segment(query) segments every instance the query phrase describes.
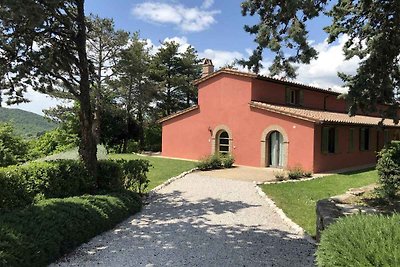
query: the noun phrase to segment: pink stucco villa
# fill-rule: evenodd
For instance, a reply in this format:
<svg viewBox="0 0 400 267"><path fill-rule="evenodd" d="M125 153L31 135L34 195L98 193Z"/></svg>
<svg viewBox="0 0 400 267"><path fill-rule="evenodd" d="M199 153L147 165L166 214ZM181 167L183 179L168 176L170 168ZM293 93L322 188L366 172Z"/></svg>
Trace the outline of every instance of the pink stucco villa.
<svg viewBox="0 0 400 267"><path fill-rule="evenodd" d="M287 168L298 166L315 173L349 168L370 166L376 163L376 153L390 140L400 138L400 128L390 120L385 120L382 128L378 127L379 117L358 115L353 117L347 116L345 100L338 99L339 93L328 90L230 69L224 69L214 72L211 60L205 60L203 67L203 77L194 82L198 87L198 105L161 119L162 127L162 156L196 160L217 152L233 154L238 165Z"/></svg>

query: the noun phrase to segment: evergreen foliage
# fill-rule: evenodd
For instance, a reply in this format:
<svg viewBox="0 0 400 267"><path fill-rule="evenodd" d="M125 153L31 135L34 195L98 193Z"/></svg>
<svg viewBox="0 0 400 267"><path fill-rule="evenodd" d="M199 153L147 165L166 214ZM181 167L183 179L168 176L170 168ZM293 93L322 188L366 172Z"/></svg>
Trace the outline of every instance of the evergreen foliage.
<svg viewBox="0 0 400 267"><path fill-rule="evenodd" d="M370 267L381 266L400 266L400 248L398 244L400 244L400 232L399 227L400 215L396 214L392 216L372 215L355 215L342 218L337 222L331 225L323 231L320 243L317 252L317 265L323 267L356 266Z"/></svg>
<svg viewBox="0 0 400 267"><path fill-rule="evenodd" d="M10 165L24 162L28 160L28 143L19 136L15 134L13 126L9 124L0 123L0 167L4 167Z"/></svg>
<svg viewBox="0 0 400 267"><path fill-rule="evenodd" d="M339 73L339 77L344 81L344 85L350 89L346 98L350 104L349 113L353 115L360 110L366 113L371 112L379 112L382 117L389 117L398 122L398 112L400 96L400 70L399 66L400 52L400 2L396 0L381 1L377 0L346 0L340 1L324 0L312 1L314 0L299 1L295 0L281 1L270 0L266 1L247 0L242 3L242 14L253 16L257 14L259 18L259 22L251 26L245 26L245 30L251 34L256 36L254 40L258 45L248 60L240 60L241 64L256 72L260 71L264 48L270 50L275 56L269 72L272 76L282 74L288 78L296 78L296 64L308 63L317 57L317 53L308 40L308 21L324 14L332 18L332 24L323 29L329 34L328 40L329 44L335 41L341 36L345 35L349 37L342 49L347 60L357 56L361 61L355 75ZM389 104L391 108L383 108L378 104Z"/></svg>
<svg viewBox="0 0 400 267"><path fill-rule="evenodd" d="M61 199L53 199L43 200L36 204L25 209L12 212L0 215L0 266L45 266L97 235L112 228L121 221L131 215L137 212L141 209L141 198L135 193L126 191L104 195L100 195L92 196L88 195Z"/></svg>
<svg viewBox="0 0 400 267"><path fill-rule="evenodd" d="M400 141L393 141L388 146L379 152L379 157L378 162L376 167L378 172L379 178L379 182L380 186L377 191L382 195L382 197L390 199L395 198L400 189Z"/></svg>

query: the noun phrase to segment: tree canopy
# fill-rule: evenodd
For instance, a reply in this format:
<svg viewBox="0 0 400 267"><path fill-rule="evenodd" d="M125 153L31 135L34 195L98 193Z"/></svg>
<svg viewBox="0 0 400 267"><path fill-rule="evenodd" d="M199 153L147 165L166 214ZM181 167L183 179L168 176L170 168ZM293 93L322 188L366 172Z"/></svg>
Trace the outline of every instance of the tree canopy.
<svg viewBox="0 0 400 267"><path fill-rule="evenodd" d="M24 92L30 87L40 92L65 91L74 96L80 105L81 141L79 149L80 155L88 170L95 176L97 168L96 143L92 131L93 117L90 93L91 87L91 77L93 77L93 65L88 61L87 46L87 20L84 9L84 0L2 0L0 7L0 50L2 58L6 60L6 70L8 75L7 84L7 90L11 100L18 102L24 101Z"/></svg>
<svg viewBox="0 0 400 267"><path fill-rule="evenodd" d="M328 33L328 42L331 43L337 40L339 36L344 35L349 36L343 49L346 60L357 56L361 61L355 75L339 73L339 77L344 81L344 86L349 88L347 99L350 105L349 113L353 115L359 110L365 112L378 112L384 117L391 117L398 123L397 111L399 106L400 74L399 62L400 56L400 2L396 0L341 0L337 1L327 0L305 0L301 1L293 0L284 1L270 0L247 0L242 3L242 14L252 16L258 14L260 22L251 26L245 26L246 31L256 36L255 40L257 47L249 59L239 61L242 65L258 73L262 66L263 52L266 48L276 55L269 69L271 75L283 74L286 78L296 78L296 65L303 63L307 64L318 56L316 51L311 45L308 39L307 21L324 14L332 18L332 24L323 29ZM390 109L380 109L380 104L390 104Z"/></svg>

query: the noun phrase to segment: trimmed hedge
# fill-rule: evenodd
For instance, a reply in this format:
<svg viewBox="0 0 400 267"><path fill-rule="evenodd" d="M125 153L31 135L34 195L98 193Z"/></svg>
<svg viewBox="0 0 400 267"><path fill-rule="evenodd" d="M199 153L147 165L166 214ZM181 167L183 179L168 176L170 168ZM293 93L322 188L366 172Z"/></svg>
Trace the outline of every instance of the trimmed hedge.
<svg viewBox="0 0 400 267"><path fill-rule="evenodd" d="M15 209L24 207L44 198L61 198L93 193L97 190L99 192L110 192L123 190L126 173L133 170L125 170L130 161L118 161L108 160L98 161L98 188L96 188L96 181L87 171L84 166L80 161L72 160L56 160L58 161L40 162L34 162L24 165L0 168L0 212L7 212ZM139 165L143 162L138 162L135 166ZM132 164L136 163L136 159Z"/></svg>
<svg viewBox="0 0 400 267"><path fill-rule="evenodd" d="M200 160L197 164L197 168L203 171L218 169L227 168L232 168L235 161L234 157L230 154L225 154L227 155L217 153L212 155L211 155Z"/></svg>
<svg viewBox="0 0 400 267"><path fill-rule="evenodd" d="M127 191L105 195L97 195L95 196L87 195L62 199L50 199L41 201L38 203L25 209L4 214L0 216L0 266L45 266L72 250L81 244L88 241L93 237L105 231L110 229L133 213L138 212L141 208L141 200L138 194Z"/></svg>
<svg viewBox="0 0 400 267"><path fill-rule="evenodd" d="M361 266L366 267L371 266L400 266L400 214L396 214L392 216L374 215L356 215L342 218L323 231L322 237L317 252L317 260L318 266Z"/></svg>
<svg viewBox="0 0 400 267"><path fill-rule="evenodd" d="M62 161L46 162L33 162L25 165L15 166L0 169L0 212L8 211L34 203L35 198L41 198L64 197L80 195L87 193L93 192L95 183L94 179L89 175L82 163L78 161L67 160Z"/></svg>

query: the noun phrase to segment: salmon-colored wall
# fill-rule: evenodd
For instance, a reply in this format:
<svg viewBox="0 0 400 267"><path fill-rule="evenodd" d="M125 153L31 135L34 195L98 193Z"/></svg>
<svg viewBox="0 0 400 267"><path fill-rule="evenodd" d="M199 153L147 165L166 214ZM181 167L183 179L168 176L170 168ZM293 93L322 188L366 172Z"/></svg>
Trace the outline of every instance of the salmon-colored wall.
<svg viewBox="0 0 400 267"><path fill-rule="evenodd" d="M309 90L298 87L295 85L291 85L290 88L297 88L303 91L304 98L304 102L302 107L307 108L330 111L334 112L347 113L348 111L348 106L346 102L343 98L338 98L338 95L328 92L322 92L309 89ZM286 105L286 91L287 85L272 82L258 79L254 79L252 82L252 91L251 100L281 105ZM378 110L384 110L388 108L388 106L382 105L377 105L378 111L367 115L372 116L381 116ZM364 115L361 111L356 114ZM399 113L400 116L400 110Z"/></svg>
<svg viewBox="0 0 400 267"><path fill-rule="evenodd" d="M240 77L224 74L213 78L201 84L199 88L199 109L177 117L163 123L163 138L162 155L170 157L197 159L210 155L212 150L212 134L209 129L214 130L217 126L226 125L232 134L232 152L238 165L261 166L261 139L264 130L273 125L283 128L288 137L288 151L287 166L301 165L304 169L313 170L313 141L314 133L313 124L297 119L249 107L251 96L251 79L244 77Z"/></svg>
<svg viewBox="0 0 400 267"><path fill-rule="evenodd" d="M212 154L213 137L216 127L224 125L231 134L232 142L232 152L238 165L261 166L262 143L261 138L263 133L268 127L275 126L281 127L288 137L286 167L293 167L299 165L304 169L316 172L322 172L376 163L377 129L371 127L371 149L367 151L359 151L359 127L339 125L339 140L340 148L338 154L321 154L321 125L259 109L249 107L249 101L254 100L285 105L285 89L283 85L276 84L269 82L223 73L207 80L199 84L199 108L184 114L163 122L162 143L162 155L164 156L197 160ZM323 109L323 96L328 95L327 106L336 106L337 111L345 107L344 101L338 99L333 95L304 90L304 104L311 108ZM350 127L357 129L354 137L355 147L354 152L348 152L349 132ZM383 143L383 131L379 136L379 148ZM391 129L391 136L395 135Z"/></svg>
<svg viewBox="0 0 400 267"><path fill-rule="evenodd" d="M270 103L282 105L286 104L286 86L284 85L262 80L255 79L252 83L252 94L251 99L255 101L265 102ZM336 95L329 93L324 93L316 91L301 89L300 87L299 89L303 90L304 100L303 107L314 109L327 110L337 112L346 112L346 102L342 99L338 99ZM296 88L296 86L290 86L290 88Z"/></svg>
<svg viewBox="0 0 400 267"><path fill-rule="evenodd" d="M358 166L363 166L376 163L377 147L377 141L381 147L383 143L383 131L380 129L379 136L379 141L377 135L378 128L370 127L370 149L367 151L360 151L359 136L360 127L356 126L345 126L331 125L338 128L339 153L330 154L321 153L322 126L318 124L315 128L314 167L314 172L320 172L343 169ZM349 152L350 133L350 128L355 129L354 134L354 150Z"/></svg>

